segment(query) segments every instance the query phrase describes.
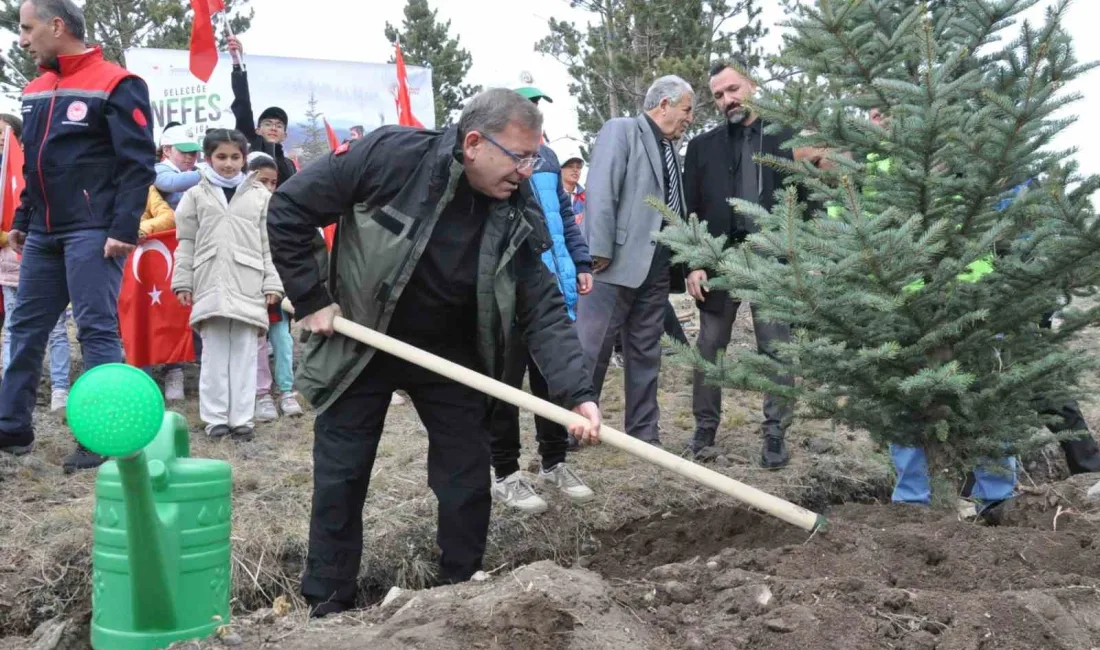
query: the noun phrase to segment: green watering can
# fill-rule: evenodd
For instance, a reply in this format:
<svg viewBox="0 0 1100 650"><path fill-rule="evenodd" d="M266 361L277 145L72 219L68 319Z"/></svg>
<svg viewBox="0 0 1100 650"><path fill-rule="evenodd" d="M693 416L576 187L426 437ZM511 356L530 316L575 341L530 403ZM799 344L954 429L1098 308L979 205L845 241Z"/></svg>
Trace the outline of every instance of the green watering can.
<svg viewBox="0 0 1100 650"><path fill-rule="evenodd" d="M189 429L183 416L166 410L158 385L143 370L123 364L106 364L87 371L73 386L68 403L68 420L77 440L91 451L113 458L98 470L95 493L91 643L96 650L156 650L177 641L205 637L228 622L231 575L231 466L223 461L189 458Z"/></svg>

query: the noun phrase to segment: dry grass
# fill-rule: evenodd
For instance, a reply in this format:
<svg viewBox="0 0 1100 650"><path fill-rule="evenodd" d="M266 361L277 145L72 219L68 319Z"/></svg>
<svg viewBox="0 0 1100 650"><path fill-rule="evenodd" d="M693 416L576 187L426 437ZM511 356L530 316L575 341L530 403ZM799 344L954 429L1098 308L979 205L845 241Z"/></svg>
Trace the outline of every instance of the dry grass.
<svg viewBox="0 0 1100 650"><path fill-rule="evenodd" d="M0 502L0 634L26 634L46 618L86 614L90 604L89 584L93 474L63 476L59 462L72 449L68 431L46 413L38 413L39 449L23 459L0 457L0 481L5 496ZM297 601L299 578L306 554L312 481L312 417L259 426L255 442L239 446L229 443L211 444L200 434L193 435L193 455L230 460L234 467L233 598L236 612L267 608L280 595ZM634 520L666 512L698 510L728 501L723 497L608 448L592 448L570 458L599 497L583 508L572 507L563 496L543 491L552 508L543 516L527 517L496 507L491 525L486 571L549 558L566 565L598 550L598 534ZM887 495L893 478L887 461L860 433L814 421L797 421L791 433L792 465L782 472L767 472L755 466L759 450L760 396L727 390L719 444L731 465L715 469L759 488L815 508L842 501L876 499ZM426 484L426 439L411 405L391 408L364 512L365 540L359 592L364 601L378 597L390 586L418 587L431 582L435 568L435 500ZM659 398L663 407L662 428L666 449L678 451L692 434L691 377L686 368L670 367L662 373ZM611 371L604 401L607 420L621 428L623 403L620 371ZM525 447L521 467L535 466L532 418L524 415ZM753 345L748 322L739 320L734 333L734 346ZM828 439L834 450L817 456L804 446L810 438ZM193 395L182 410L192 423L199 422ZM188 374L188 389L195 387L195 376ZM1085 414L1096 417L1096 408L1089 407Z"/></svg>

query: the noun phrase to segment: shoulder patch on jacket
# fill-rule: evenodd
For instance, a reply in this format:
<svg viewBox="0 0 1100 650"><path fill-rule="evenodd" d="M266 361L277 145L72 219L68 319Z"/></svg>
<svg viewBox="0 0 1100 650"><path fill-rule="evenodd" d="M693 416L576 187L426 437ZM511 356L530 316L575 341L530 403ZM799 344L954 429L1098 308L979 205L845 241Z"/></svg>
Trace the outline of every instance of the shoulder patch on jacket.
<svg viewBox="0 0 1100 650"><path fill-rule="evenodd" d="M132 115L133 121L143 128L148 126L148 121L146 117L142 111L138 108L134 108Z"/></svg>

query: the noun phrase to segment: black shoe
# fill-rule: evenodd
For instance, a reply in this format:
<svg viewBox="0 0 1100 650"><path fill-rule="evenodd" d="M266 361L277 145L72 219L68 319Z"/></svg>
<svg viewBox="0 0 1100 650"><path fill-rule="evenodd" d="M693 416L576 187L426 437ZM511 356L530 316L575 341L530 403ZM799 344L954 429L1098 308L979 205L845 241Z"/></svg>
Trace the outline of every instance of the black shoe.
<svg viewBox="0 0 1100 650"><path fill-rule="evenodd" d="M694 435L691 441L687 442L687 448L694 456L698 457L703 450L714 445L715 439L715 432L701 431L697 430Z"/></svg>
<svg viewBox="0 0 1100 650"><path fill-rule="evenodd" d="M28 433L23 435L0 434L0 453L6 453L15 456L23 456L34 450L34 437L33 433Z"/></svg>
<svg viewBox="0 0 1100 650"><path fill-rule="evenodd" d="M341 601L332 600L320 601L310 598L306 598L309 604L310 614L310 618L323 618L330 615L343 613L353 608L352 605Z"/></svg>
<svg viewBox="0 0 1100 650"><path fill-rule="evenodd" d="M979 506L977 514L978 518L988 526L998 526L1002 524L1008 511L1009 498L1004 500L987 502Z"/></svg>
<svg viewBox="0 0 1100 650"><path fill-rule="evenodd" d="M1084 435L1080 438L1060 441L1071 475L1100 472L1100 449L1089 431L1083 431Z"/></svg>
<svg viewBox="0 0 1100 650"><path fill-rule="evenodd" d="M761 459L761 467L768 469L779 469L786 466L789 462L790 458L786 447L784 438L780 435L770 434L764 436L764 441Z"/></svg>
<svg viewBox="0 0 1100 650"><path fill-rule="evenodd" d="M70 474L80 470L94 469L106 462L107 458L98 454L93 453L82 445L78 444L77 449L63 461L63 470L65 474Z"/></svg>
<svg viewBox="0 0 1100 650"><path fill-rule="evenodd" d="M238 442L248 442L253 440L254 434L254 429L250 426L244 425L242 426L234 427L230 432L233 441Z"/></svg>
<svg viewBox="0 0 1100 650"><path fill-rule="evenodd" d="M223 424L221 425L215 425L207 431L207 436L211 439L218 440L230 435L231 431L229 426Z"/></svg>

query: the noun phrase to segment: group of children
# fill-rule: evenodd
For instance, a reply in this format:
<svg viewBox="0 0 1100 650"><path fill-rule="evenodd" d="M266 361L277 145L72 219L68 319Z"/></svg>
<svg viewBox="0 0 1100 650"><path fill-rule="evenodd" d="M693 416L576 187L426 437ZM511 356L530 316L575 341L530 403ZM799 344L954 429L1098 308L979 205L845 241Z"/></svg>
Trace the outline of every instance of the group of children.
<svg viewBox="0 0 1100 650"><path fill-rule="evenodd" d="M268 422L284 416L300 416L303 411L293 387L293 344L288 319L278 306L284 291L270 259L266 230L266 205L277 184L277 165L271 157L261 153L249 154L249 143L238 130L216 129L208 132L201 148L185 127L174 123L164 130L160 143L155 185L151 186L138 234L139 243L158 232L176 229L178 242L172 289L184 304L194 304L190 323L197 334L196 349L200 351L200 414L209 436L251 440L254 421ZM67 404L71 370L68 326L72 311L66 308L48 339L52 412L62 412ZM20 257L8 243L6 233L0 232L0 283L7 312L14 309L18 296ZM183 364L172 364L166 368L164 393L167 401L184 400ZM21 135L22 120L11 115L0 115L0 130L11 128L17 142ZM10 357L9 319L4 320L1 360L6 370ZM273 382L281 394L278 408L272 396ZM207 162L198 163L200 148Z"/></svg>
<svg viewBox="0 0 1100 650"><path fill-rule="evenodd" d="M270 257L266 229L266 207L278 180L275 160L262 153L249 154L249 143L239 131L215 128L206 133L201 149L206 162L198 163L199 147L185 127L171 124L161 138L161 161L156 165L157 176L142 223L140 238L175 227L178 241L172 288L181 303L192 308L191 325L199 337L200 363L199 396L201 418L210 437L251 440L254 421L274 421L280 413L271 394L273 379L281 394L280 404L283 415L298 416L303 412L293 388L293 344L288 321L278 305L284 292ZM182 366L171 366L166 371L165 396L169 401L184 399ZM160 203L168 207L172 219L161 219ZM273 350L275 369L273 376L269 356Z"/></svg>

